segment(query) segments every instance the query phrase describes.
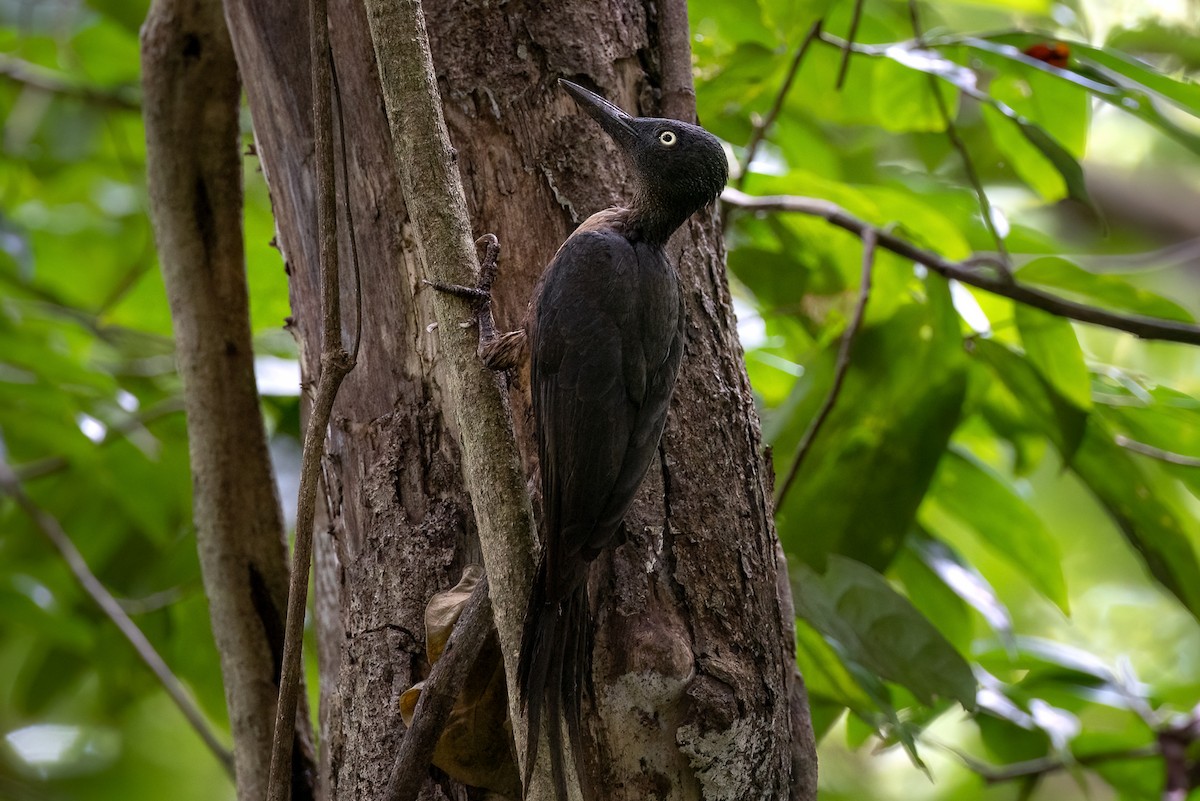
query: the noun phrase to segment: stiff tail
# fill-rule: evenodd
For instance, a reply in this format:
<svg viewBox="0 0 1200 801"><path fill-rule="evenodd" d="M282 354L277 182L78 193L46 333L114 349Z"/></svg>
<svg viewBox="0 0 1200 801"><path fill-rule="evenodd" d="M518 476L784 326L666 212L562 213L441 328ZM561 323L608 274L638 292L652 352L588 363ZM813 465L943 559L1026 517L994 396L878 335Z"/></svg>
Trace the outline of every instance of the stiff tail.
<svg viewBox="0 0 1200 801"><path fill-rule="evenodd" d="M544 558L539 565L527 607L519 658L518 677L521 707L527 712L526 758L523 785L528 788L538 753L543 709L546 713L549 729L546 737L550 751L552 776L558 801L567 801L561 715L565 721L578 776L582 782L581 699L590 659L590 629L586 583L582 583L560 599L548 598L546 588L546 566ZM584 798L590 798L585 786Z"/></svg>

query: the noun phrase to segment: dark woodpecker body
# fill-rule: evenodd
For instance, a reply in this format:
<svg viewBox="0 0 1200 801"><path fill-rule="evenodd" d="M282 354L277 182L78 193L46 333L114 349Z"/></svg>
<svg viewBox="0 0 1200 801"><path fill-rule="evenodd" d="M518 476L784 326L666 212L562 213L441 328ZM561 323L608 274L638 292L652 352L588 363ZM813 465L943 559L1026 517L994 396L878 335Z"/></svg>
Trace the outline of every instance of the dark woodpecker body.
<svg viewBox="0 0 1200 801"><path fill-rule="evenodd" d="M548 715L551 768L559 799L567 797L559 715L564 716L577 766L581 766L580 701L590 666L590 623L586 585L589 563L617 540L622 521L657 450L682 356L684 321L678 274L664 250L668 238L691 214L715 200L727 180L727 159L718 140L697 126L673 120L631 117L596 95L570 82L560 82L632 161L636 192L627 208L611 208L589 217L559 248L536 291L528 327L532 403L539 455L543 504L543 552L528 603L519 662L519 686L528 721L526 787L536 759L543 707Z"/></svg>

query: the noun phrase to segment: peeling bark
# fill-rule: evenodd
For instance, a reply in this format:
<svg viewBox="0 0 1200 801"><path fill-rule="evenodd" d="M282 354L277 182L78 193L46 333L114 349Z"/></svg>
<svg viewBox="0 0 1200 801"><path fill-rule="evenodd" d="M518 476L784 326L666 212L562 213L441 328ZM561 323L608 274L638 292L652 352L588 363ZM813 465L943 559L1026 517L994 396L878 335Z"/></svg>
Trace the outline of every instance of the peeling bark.
<svg viewBox="0 0 1200 801"><path fill-rule="evenodd" d="M287 582L286 553L280 509L270 466L255 383L242 239L242 198L238 119L240 92L237 67L218 0L156 0L141 34L151 212L174 326L178 367L184 382L197 535L202 572L221 664L233 736L239 798L256 801L264 796L279 673ZM310 728L303 713L297 726L294 754L293 799L312 798L316 774Z"/></svg>

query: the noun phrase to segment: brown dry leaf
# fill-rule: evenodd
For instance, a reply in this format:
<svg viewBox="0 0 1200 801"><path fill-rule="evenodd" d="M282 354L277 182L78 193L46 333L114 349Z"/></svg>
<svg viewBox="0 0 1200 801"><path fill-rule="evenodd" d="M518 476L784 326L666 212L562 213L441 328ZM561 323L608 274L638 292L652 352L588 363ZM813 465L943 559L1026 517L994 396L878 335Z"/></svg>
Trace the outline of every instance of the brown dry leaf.
<svg viewBox="0 0 1200 801"><path fill-rule="evenodd" d="M503 666L498 640L493 628L465 682L435 749L432 763L452 777L466 784L487 789L511 798L521 798L521 785L516 765L511 728L507 713L507 696ZM426 649L431 666L440 657L470 595L484 575L482 567L472 565L465 568L461 580L452 588L433 596L426 608ZM411 724L424 682L419 682L401 695L400 710L406 726Z"/></svg>

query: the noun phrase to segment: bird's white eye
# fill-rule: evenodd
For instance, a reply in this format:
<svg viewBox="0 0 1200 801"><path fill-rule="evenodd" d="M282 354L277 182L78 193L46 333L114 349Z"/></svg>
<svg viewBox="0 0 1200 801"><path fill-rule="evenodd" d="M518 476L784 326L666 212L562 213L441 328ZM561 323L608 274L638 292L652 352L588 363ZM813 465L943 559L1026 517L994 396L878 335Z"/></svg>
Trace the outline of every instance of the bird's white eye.
<svg viewBox="0 0 1200 801"><path fill-rule="evenodd" d="M659 134L659 140L664 146L671 147L677 142L677 136L673 131L665 130Z"/></svg>

